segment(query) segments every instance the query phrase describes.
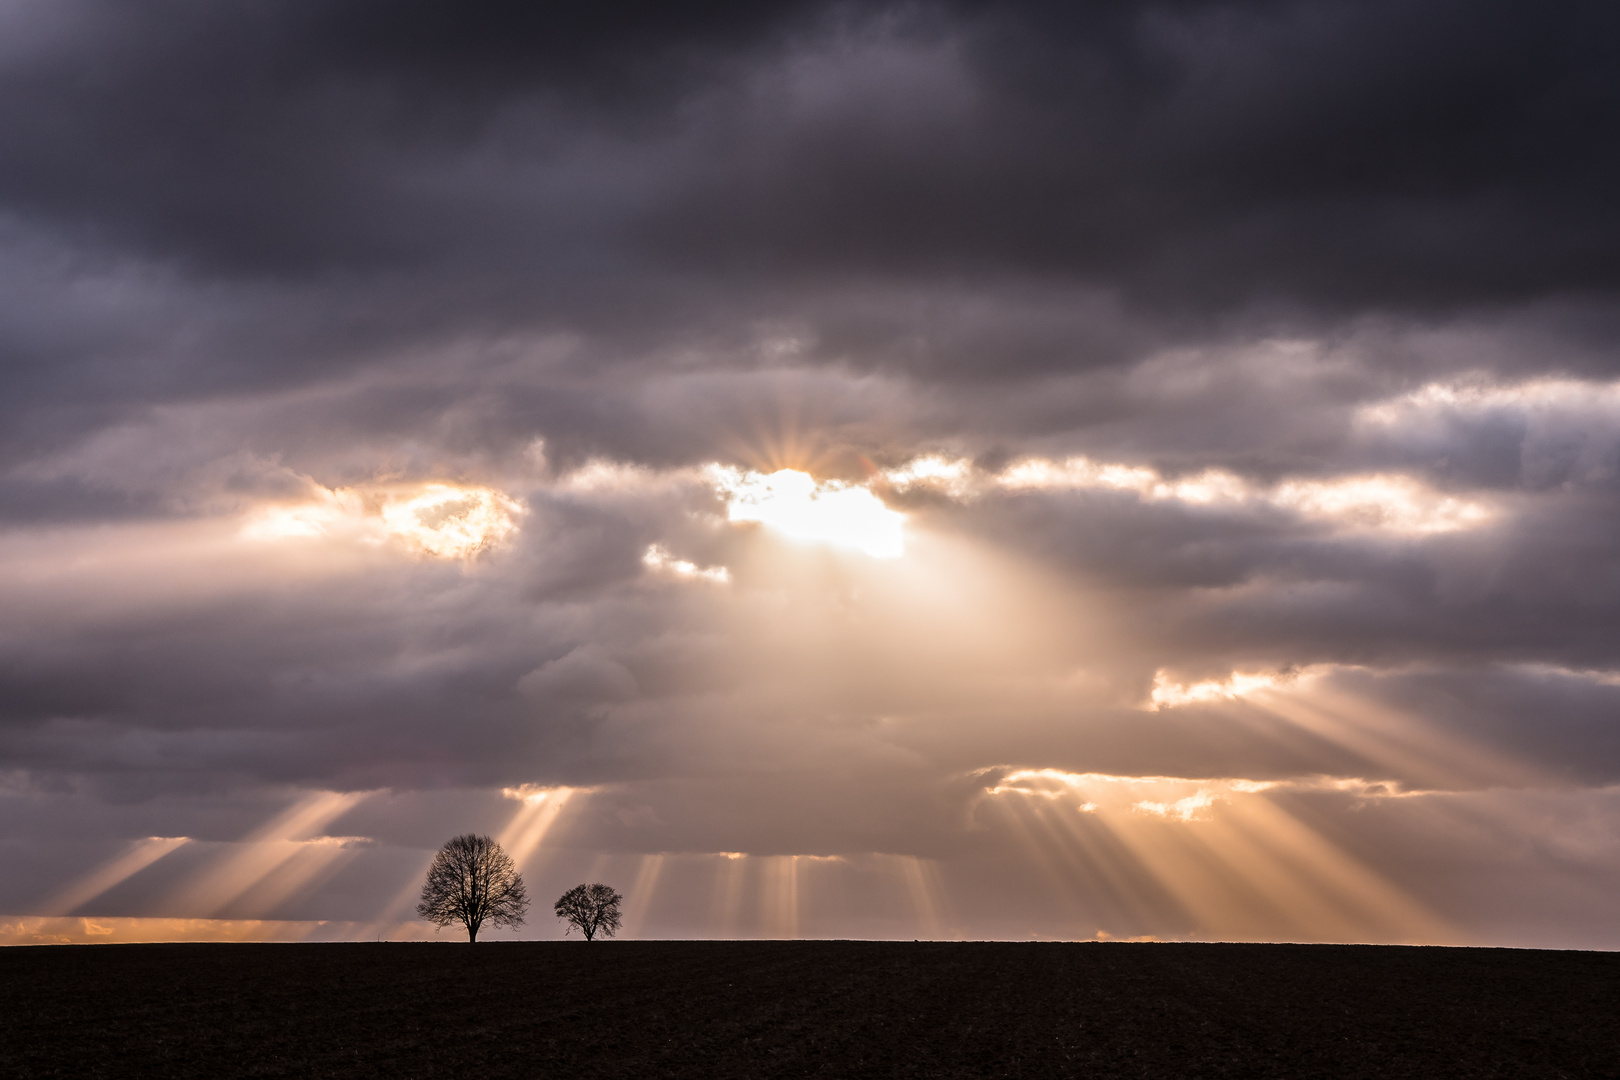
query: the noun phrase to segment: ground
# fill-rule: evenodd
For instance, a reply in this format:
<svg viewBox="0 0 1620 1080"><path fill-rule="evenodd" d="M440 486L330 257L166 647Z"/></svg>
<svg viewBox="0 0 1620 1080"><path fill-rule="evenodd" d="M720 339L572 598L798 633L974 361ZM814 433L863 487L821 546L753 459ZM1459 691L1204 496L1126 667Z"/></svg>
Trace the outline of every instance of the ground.
<svg viewBox="0 0 1620 1080"><path fill-rule="evenodd" d="M1048 943L752 942L565 942L395 944L42 946L0 949L0 1077L98 1077L698 1077L1620 1077L1620 954L1373 946Z"/></svg>

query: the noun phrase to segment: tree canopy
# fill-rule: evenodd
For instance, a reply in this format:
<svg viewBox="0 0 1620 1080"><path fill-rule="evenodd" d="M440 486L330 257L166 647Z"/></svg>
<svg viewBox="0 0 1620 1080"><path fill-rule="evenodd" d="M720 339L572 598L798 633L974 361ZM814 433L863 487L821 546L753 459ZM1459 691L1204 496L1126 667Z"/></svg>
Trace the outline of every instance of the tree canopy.
<svg viewBox="0 0 1620 1080"><path fill-rule="evenodd" d="M529 902L524 884L512 859L497 842L487 836L464 834L446 842L436 855L425 882L417 909L418 916L440 927L459 921L466 927L470 942L475 942L480 928L486 921L496 926L517 926L523 923Z"/></svg>
<svg viewBox="0 0 1620 1080"><path fill-rule="evenodd" d="M599 934L605 937L613 937L621 927L622 917L620 910L622 896L609 886L601 883L582 884L570 889L557 900L554 909L557 916L568 924L566 933L578 928L590 942Z"/></svg>

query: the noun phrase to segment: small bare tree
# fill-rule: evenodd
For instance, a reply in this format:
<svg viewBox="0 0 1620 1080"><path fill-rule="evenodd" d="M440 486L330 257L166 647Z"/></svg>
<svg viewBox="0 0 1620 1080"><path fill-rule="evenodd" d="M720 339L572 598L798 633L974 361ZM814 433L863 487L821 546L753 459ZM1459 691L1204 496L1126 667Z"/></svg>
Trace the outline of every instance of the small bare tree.
<svg viewBox="0 0 1620 1080"><path fill-rule="evenodd" d="M576 885L557 900L554 909L557 916L568 924L567 933L578 927L589 942L598 934L606 937L613 937L622 925L620 907L623 897L609 886L600 883Z"/></svg>
<svg viewBox="0 0 1620 1080"><path fill-rule="evenodd" d="M417 910L419 916L441 928L457 920L467 928L470 943L475 943L480 928L486 921L498 926L517 926L522 924L529 904L524 884L512 860L499 844L487 836L465 834L448 841L437 854L429 870Z"/></svg>

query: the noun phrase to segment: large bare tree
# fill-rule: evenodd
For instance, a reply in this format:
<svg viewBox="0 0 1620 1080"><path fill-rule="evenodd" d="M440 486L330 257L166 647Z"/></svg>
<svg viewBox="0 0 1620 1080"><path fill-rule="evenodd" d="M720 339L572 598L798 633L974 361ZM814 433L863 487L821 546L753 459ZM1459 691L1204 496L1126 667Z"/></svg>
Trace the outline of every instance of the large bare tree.
<svg viewBox="0 0 1620 1080"><path fill-rule="evenodd" d="M568 924L568 932L575 928L579 928L589 942L598 934L608 938L614 936L621 926L622 918L619 907L623 898L611 887L601 883L576 885L557 900L554 909L557 916Z"/></svg>
<svg viewBox="0 0 1620 1080"><path fill-rule="evenodd" d="M529 902L524 884L512 859L497 842L486 836L467 834L449 840L437 853L424 884L417 914L440 928L458 920L466 927L470 943L475 942L480 928L486 921L496 926L517 926L523 923Z"/></svg>

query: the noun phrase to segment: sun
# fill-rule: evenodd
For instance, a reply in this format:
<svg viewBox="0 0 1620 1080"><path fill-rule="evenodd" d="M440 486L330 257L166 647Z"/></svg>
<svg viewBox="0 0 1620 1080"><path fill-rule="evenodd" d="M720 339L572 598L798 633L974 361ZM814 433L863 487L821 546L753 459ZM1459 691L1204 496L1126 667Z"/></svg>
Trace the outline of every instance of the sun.
<svg viewBox="0 0 1620 1080"><path fill-rule="evenodd" d="M888 508L866 487L834 480L819 482L805 472L785 468L769 474L716 465L709 469L716 485L728 503L728 520L735 522L756 522L796 540L822 543L857 550L875 558L897 558L904 553L903 514Z"/></svg>

